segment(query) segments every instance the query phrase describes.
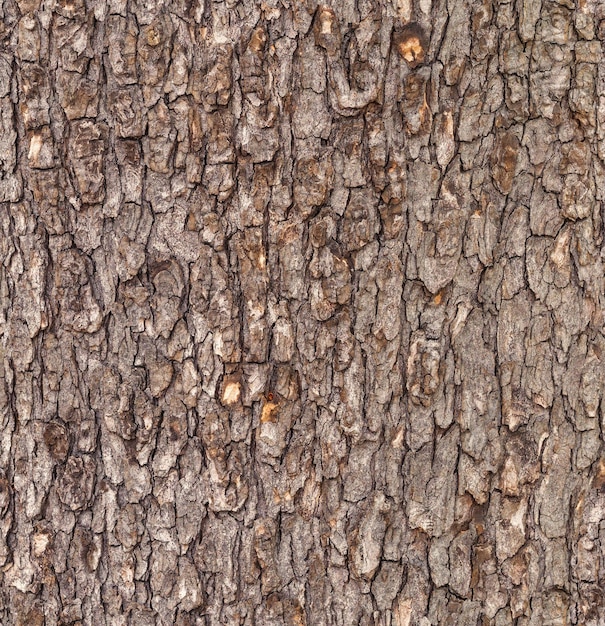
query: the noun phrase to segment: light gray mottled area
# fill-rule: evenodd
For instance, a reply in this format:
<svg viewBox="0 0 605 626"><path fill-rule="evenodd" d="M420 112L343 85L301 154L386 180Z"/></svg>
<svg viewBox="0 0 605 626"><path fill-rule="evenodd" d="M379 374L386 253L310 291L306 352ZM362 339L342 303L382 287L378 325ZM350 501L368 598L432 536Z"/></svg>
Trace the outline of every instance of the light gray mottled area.
<svg viewBox="0 0 605 626"><path fill-rule="evenodd" d="M310 0L4 0L0 5L0 621L5 626L202 626L455 626L605 625L605 400L604 194L605 190L605 4L600 0L334 0L327 7Z"/></svg>

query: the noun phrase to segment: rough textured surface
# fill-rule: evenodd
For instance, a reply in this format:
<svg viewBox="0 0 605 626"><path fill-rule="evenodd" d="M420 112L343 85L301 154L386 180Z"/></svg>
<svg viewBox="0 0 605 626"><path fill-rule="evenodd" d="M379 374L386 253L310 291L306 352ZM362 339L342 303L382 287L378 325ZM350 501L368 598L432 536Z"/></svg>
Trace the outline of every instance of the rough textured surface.
<svg viewBox="0 0 605 626"><path fill-rule="evenodd" d="M312 0L3 0L0 11L0 624L15 625L297 625L426 626L442 624L525 626L605 623L604 277L605 109L605 4L600 0L335 0L325 7Z"/></svg>

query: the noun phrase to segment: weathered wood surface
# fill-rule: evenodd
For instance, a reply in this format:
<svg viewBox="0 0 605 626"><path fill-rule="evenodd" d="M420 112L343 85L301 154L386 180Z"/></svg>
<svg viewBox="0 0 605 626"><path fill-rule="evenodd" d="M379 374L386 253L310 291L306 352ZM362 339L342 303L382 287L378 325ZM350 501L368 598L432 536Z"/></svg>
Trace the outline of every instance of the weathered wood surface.
<svg viewBox="0 0 605 626"><path fill-rule="evenodd" d="M605 625L604 279L605 5L601 0L334 0L328 8L310 0L4 0L0 5L0 439L0 624L12 625L377 625Z"/></svg>

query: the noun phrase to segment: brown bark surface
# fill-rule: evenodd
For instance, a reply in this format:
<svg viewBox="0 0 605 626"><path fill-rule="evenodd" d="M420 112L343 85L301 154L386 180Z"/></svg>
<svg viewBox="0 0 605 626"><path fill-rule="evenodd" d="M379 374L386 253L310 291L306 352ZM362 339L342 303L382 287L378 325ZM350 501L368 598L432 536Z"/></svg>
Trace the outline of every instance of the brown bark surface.
<svg viewBox="0 0 605 626"><path fill-rule="evenodd" d="M334 0L326 7L313 0L4 0L0 5L0 618L2 626L85 625L324 626L537 625L605 625L604 276L605 4L600 0Z"/></svg>

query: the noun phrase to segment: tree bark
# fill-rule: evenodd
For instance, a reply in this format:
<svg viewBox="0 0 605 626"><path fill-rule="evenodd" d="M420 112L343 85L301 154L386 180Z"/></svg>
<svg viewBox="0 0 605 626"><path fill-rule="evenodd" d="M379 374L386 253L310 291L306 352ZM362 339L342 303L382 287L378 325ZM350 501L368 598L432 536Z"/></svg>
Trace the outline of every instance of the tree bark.
<svg viewBox="0 0 605 626"><path fill-rule="evenodd" d="M334 0L326 7L313 0L5 0L0 5L0 368L0 624L11 625L375 625L605 625L604 279L605 5L601 0Z"/></svg>

